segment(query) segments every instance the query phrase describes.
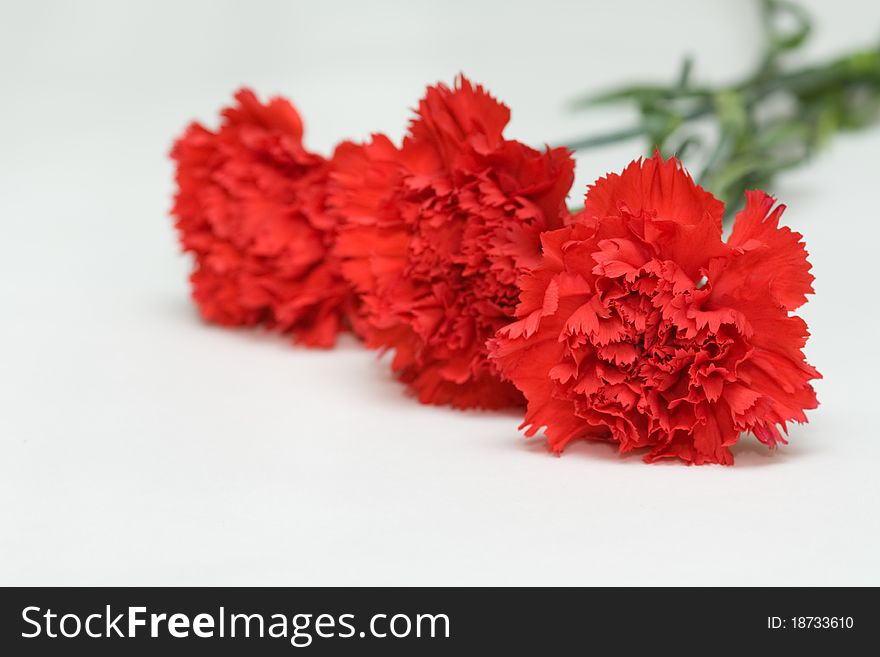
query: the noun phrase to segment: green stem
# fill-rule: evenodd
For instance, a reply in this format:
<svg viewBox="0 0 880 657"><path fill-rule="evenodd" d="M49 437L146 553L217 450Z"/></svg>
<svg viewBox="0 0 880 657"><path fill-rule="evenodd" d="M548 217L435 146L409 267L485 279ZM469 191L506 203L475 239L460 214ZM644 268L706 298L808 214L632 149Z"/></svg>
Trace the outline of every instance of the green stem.
<svg viewBox="0 0 880 657"><path fill-rule="evenodd" d="M637 124L623 129L573 140L567 146L575 150L593 148L637 138L646 138L650 150L657 148L669 155L669 145L677 144L682 152L699 151L702 140L695 139L692 127L696 123L713 125L718 134L699 178L733 210L747 186L770 184L775 174L805 162L832 134L845 129L862 128L880 119L880 47L852 53L826 63L786 69L784 57L802 47L811 30L809 17L802 7L789 0L761 0L760 4L765 26L765 42L761 59L753 72L735 83L721 86L694 86L691 81L692 61L686 58L675 82L670 85L636 85L582 98L575 103L575 108L582 109L604 104L627 102L634 104L642 116ZM783 31L779 24L781 18L787 18L792 27ZM773 105L777 96L787 98L787 104Z"/></svg>

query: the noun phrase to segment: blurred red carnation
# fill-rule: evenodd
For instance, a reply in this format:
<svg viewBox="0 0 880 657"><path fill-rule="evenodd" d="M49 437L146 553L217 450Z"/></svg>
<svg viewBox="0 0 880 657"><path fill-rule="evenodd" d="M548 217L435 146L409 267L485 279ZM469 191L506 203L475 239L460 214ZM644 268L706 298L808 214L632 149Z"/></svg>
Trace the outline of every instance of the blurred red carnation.
<svg viewBox="0 0 880 657"><path fill-rule="evenodd" d="M688 463L733 463L730 449L742 432L750 432L770 447L785 441L780 432L789 421L806 422L804 411L818 406L810 380L821 377L801 353L808 334L806 323L789 312L804 304L813 279L801 235L777 224L784 208L763 192L747 192L745 209L737 215L731 236L722 242L722 204L692 181L676 160L655 158L631 163L621 175L609 175L587 190L585 207L572 225L543 235L544 254L541 266L521 279L521 302L517 310L518 321L500 330L491 347L495 362L528 399L527 436L544 427L550 449L560 453L574 439L615 441L621 452L650 447L646 462L674 456Z"/></svg>
<svg viewBox="0 0 880 657"><path fill-rule="evenodd" d="M191 277L193 296L203 316L210 321L230 326L262 324L281 331L292 332L296 341L311 346L332 347L353 296L330 249L335 238L336 222L325 208L329 164L323 157L306 151L302 144L303 124L295 108L286 99L274 98L263 105L250 90L244 89L235 94L236 105L223 110L221 127L215 133L194 122L174 145L171 155L177 166L176 177L178 189L172 211L183 249L195 254L195 268Z"/></svg>
<svg viewBox="0 0 880 657"><path fill-rule="evenodd" d="M540 152L501 135L510 117L508 108L461 76L453 89L441 84L428 89L401 149L379 134L366 145L343 144L336 151L330 203L344 219L336 251L343 259L343 271L360 293L366 315L365 337L369 346L396 351L392 366L401 380L410 385L423 403L492 408L523 404L522 396L510 383L502 381L488 358L486 340L512 319L518 299L517 276L539 262L541 231L561 227L567 214L564 201L573 179L573 162L568 151L561 148Z"/></svg>

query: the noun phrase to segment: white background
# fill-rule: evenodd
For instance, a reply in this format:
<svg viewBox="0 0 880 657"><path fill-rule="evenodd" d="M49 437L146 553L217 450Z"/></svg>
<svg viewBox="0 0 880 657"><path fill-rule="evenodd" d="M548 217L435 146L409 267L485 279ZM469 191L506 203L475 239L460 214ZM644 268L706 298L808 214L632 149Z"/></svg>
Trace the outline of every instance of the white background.
<svg viewBox="0 0 880 657"><path fill-rule="evenodd" d="M507 135L534 144L555 143L629 120L629 114L572 115L565 104L580 92L634 79L671 80L688 51L697 57L696 76L720 82L744 73L756 58L761 32L755 7L743 1L491 2L13 2L2 0L0 38L0 584L388 584L880 584L880 473L877 251L880 130L839 138L813 165L787 176L772 190L790 205L785 220L806 235L818 291L803 312L814 333L806 353L826 377L817 386L822 406L791 436L791 445L770 455L750 437L736 449L736 467L647 466L637 456L621 460L609 446L579 444L557 459L518 434L516 413L461 412L417 405L390 378L386 364L348 339L334 352L307 351L260 332L228 331L201 324L188 298L188 261L179 255L168 212L173 186L168 146L191 118L210 122L240 84L291 97L305 116L308 146L326 154L337 140L383 131L397 139L426 84L463 72L485 84L514 110ZM825 56L880 39L880 4L866 0L808 1L819 26L807 57ZM632 143L580 156L574 204L588 181L642 153L643 143Z"/></svg>

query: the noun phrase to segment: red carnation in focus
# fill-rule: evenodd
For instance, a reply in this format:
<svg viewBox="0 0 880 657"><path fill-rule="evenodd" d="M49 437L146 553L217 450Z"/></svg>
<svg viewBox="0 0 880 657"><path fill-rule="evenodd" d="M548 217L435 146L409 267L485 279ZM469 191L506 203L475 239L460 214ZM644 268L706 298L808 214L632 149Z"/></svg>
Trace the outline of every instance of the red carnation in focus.
<svg viewBox="0 0 880 657"><path fill-rule="evenodd" d="M646 462L674 456L688 463L733 463L730 447L742 432L750 432L770 447L785 440L780 433L788 421L807 422L803 411L818 406L810 380L821 377L801 353L809 332L803 319L788 313L805 303L813 279L801 235L777 224L784 208L763 192L747 192L745 209L738 214L729 240L721 241L723 204L694 183L676 160L655 158L631 163L621 175L610 175L589 188L583 210L572 225L543 235L544 254L541 266L521 279L521 302L517 310L518 321L502 329L490 346L496 363L527 397L526 435L532 436L543 426L550 448L558 454L574 439L607 440L617 443L621 452L650 447Z"/></svg>
<svg viewBox="0 0 880 657"><path fill-rule="evenodd" d="M221 128L215 133L194 122L176 143L171 154L177 165L176 179L179 188L173 210L183 249L195 254L195 269L192 275L193 296L203 316L209 321L231 326L262 324L293 334L297 341L312 346L331 347L353 296L330 252L337 224L325 209L329 165L324 158L303 149L303 124L295 108L281 97L262 104L249 89L236 93L237 105L224 110Z"/></svg>
<svg viewBox="0 0 880 657"><path fill-rule="evenodd" d="M428 89L401 149L379 134L367 145L343 144L335 156L331 204L344 218L336 252L343 258L343 271L360 293L366 315L365 337L369 346L396 351L392 367L424 403L490 408L523 404L522 395L509 383L501 380L494 364L488 361L486 341L513 318L518 298L517 276L539 263L541 231L561 227L567 214L564 201L573 179L573 160L564 148L540 152L501 135L510 117L509 109L461 76L453 90L443 84Z"/></svg>

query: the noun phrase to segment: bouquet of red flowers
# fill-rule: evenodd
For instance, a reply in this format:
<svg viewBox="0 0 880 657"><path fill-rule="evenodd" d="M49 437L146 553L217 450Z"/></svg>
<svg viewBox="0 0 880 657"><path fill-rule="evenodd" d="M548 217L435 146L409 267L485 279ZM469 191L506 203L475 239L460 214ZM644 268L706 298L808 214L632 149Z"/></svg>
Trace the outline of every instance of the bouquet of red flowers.
<svg viewBox="0 0 880 657"><path fill-rule="evenodd" d="M401 145L378 133L366 144L342 142L328 158L308 151L302 145L303 124L292 104L278 97L263 105L249 90L240 91L215 132L193 123L173 147L179 189L173 210L183 249L194 254L193 297L205 319L225 325L266 325L310 346L331 347L339 330L352 329L368 347L393 352L392 369L422 403L485 408L526 406L524 424L530 437L543 428L550 449L559 454L572 439L613 441L622 453L644 448L647 462L672 457L694 464L734 462L729 448L747 431L771 448L782 441L787 422L806 422L804 411L818 405L810 381L820 376L803 358L808 327L792 312L805 302L812 280L801 235L779 224L784 207L762 192L751 190L727 240L722 239L723 204L693 181L674 157L639 160L589 187L583 209L572 215L566 206L575 164L566 148L536 150L503 135L511 112L482 88L461 76L453 87L429 86Z"/></svg>

